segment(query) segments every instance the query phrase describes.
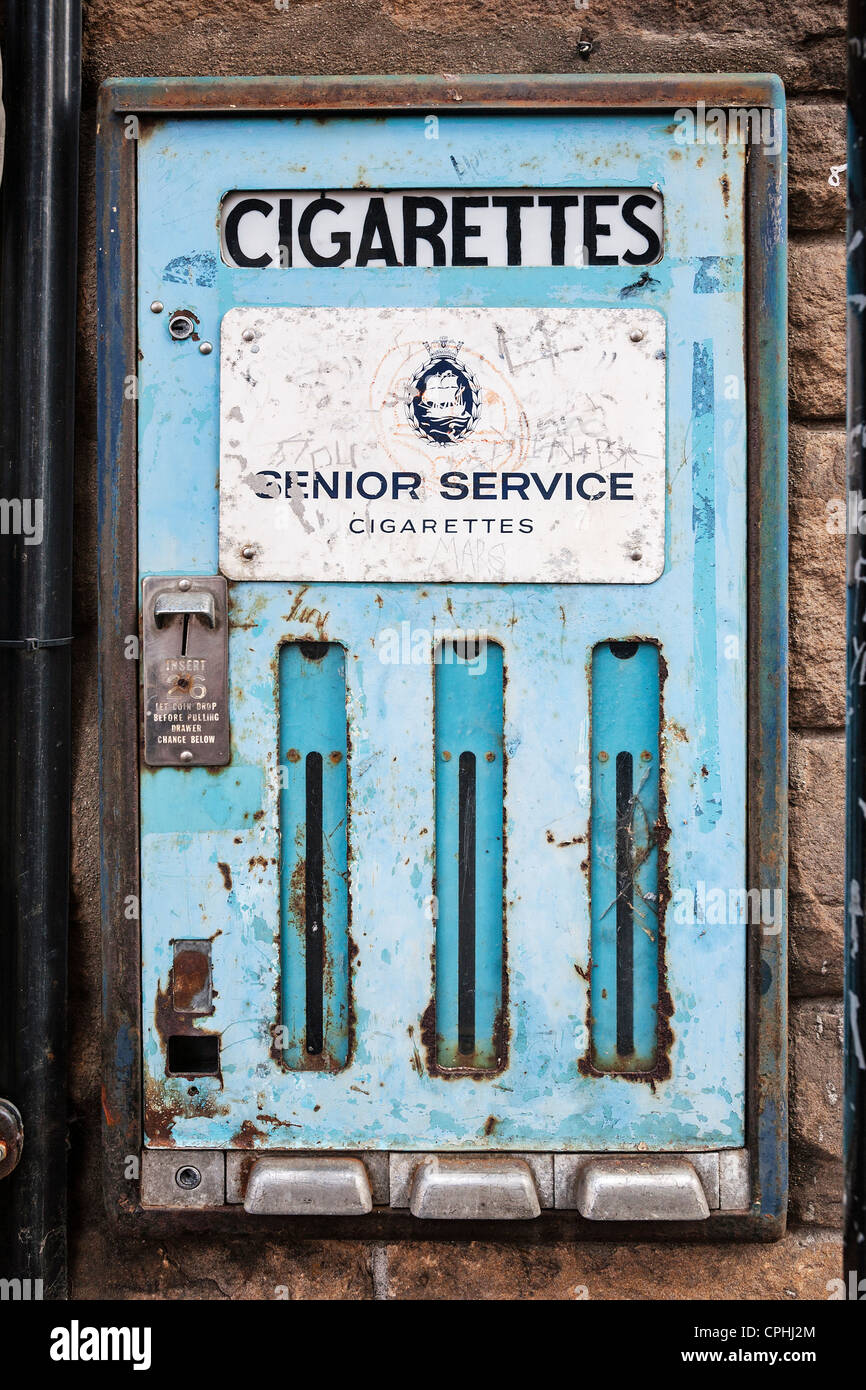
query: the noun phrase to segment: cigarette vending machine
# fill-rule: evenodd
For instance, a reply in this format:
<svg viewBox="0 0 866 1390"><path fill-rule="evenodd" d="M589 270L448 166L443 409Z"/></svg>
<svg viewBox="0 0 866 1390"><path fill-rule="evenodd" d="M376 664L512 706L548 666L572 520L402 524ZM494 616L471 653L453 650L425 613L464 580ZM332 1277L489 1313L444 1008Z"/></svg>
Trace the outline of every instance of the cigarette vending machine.
<svg viewBox="0 0 866 1390"><path fill-rule="evenodd" d="M682 1233L779 1234L785 1206L785 561L784 114L777 78L569 78L126 80L105 85L100 112L101 677L107 1192L115 1209L180 1216L190 1207L254 1231L257 1218L328 1217L352 1232L429 1220L534 1220L607 1233L677 1223Z"/></svg>

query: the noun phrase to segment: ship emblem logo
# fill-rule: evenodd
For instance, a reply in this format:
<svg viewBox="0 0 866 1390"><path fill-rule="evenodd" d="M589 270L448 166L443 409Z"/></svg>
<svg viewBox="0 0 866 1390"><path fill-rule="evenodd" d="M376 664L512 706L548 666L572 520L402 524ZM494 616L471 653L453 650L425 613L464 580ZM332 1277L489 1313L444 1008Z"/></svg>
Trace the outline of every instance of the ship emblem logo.
<svg viewBox="0 0 866 1390"><path fill-rule="evenodd" d="M410 379L405 400L406 413L413 429L429 442L439 445L457 444L474 430L480 411L480 389L476 379L457 355L463 343L451 343L443 339L436 344L425 343L428 355Z"/></svg>

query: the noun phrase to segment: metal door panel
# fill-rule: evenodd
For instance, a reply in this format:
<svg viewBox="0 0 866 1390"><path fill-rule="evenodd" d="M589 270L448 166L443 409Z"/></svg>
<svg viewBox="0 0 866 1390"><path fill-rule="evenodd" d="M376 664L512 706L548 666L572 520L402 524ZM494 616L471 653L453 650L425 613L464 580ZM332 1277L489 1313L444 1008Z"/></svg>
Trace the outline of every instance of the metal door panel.
<svg viewBox="0 0 866 1390"><path fill-rule="evenodd" d="M653 1074L637 1080L595 1073L587 1030L590 922L588 876L591 659L597 644L639 638L659 643L663 663L661 740L667 843L662 885L675 904L701 884L737 889L745 879L745 390L743 382L743 148L676 144L662 116L442 117L430 141L421 117L160 121L142 129L139 152L139 574L217 573L218 353L171 342L153 300L197 314L199 340L217 345L221 316L231 307L253 304L645 305L665 312L668 324L668 509L666 573L650 586L230 585L233 762L226 769L141 770L143 991L148 1143L202 1147L589 1149L739 1147L744 1139L745 925L708 928L667 915L665 957L671 1036ZM222 194L230 188L455 186L661 186L665 201L665 257L641 275L628 268L462 270L236 270L221 264L215 252L214 221ZM506 1062L497 1074L440 1076L430 1055L435 927L434 673L432 661L392 665L381 656L404 622L438 638L481 629L502 646L505 670ZM280 1024L278 647L294 641L337 642L346 651L352 980L351 1060L342 1072L285 1068L272 1032ZM165 1077L163 1011L175 938L213 938L214 1012L200 1027L221 1035L218 1076Z"/></svg>

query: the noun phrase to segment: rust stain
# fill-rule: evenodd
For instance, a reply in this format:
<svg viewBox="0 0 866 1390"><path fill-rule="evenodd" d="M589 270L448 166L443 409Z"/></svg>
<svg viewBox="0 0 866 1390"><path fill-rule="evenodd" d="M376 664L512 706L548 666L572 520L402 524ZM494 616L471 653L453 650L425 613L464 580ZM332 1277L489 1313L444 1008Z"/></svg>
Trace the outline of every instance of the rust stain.
<svg viewBox="0 0 866 1390"><path fill-rule="evenodd" d="M247 1117L229 1141L231 1147L235 1148L248 1149L254 1148L257 1140L267 1139L267 1134Z"/></svg>
<svg viewBox="0 0 866 1390"><path fill-rule="evenodd" d="M412 1043L413 1055L411 1064L415 1072L422 1077L424 1070L422 1060L415 1039L415 1031L413 1025L409 1025L407 1031Z"/></svg>
<svg viewBox="0 0 866 1390"><path fill-rule="evenodd" d="M730 182L728 174L724 173L719 180L723 197L724 206L727 208L729 203L730 195Z"/></svg>
<svg viewBox="0 0 866 1390"><path fill-rule="evenodd" d="M228 891L232 891L232 878L230 866L227 863L220 861L217 866L222 876L225 889Z"/></svg>
<svg viewBox="0 0 866 1390"><path fill-rule="evenodd" d="M161 1089L152 1081L148 1081L145 1093L145 1129L150 1142L169 1147L175 1147L176 1143L172 1131L177 1115L174 1107L165 1102Z"/></svg>
<svg viewBox="0 0 866 1390"><path fill-rule="evenodd" d="M101 1099L103 1112L106 1122L110 1127L115 1125L119 1119L108 1103L105 1084L101 1086Z"/></svg>
<svg viewBox="0 0 866 1390"><path fill-rule="evenodd" d="M483 1132L487 1137L493 1134L499 1121L497 1116L489 1115L486 1120L483 1127Z"/></svg>
<svg viewBox="0 0 866 1390"><path fill-rule="evenodd" d="M172 999L174 1010L188 1010L193 1007L194 1001L206 988L210 978L211 966L209 952L189 947L175 953L172 970Z"/></svg>

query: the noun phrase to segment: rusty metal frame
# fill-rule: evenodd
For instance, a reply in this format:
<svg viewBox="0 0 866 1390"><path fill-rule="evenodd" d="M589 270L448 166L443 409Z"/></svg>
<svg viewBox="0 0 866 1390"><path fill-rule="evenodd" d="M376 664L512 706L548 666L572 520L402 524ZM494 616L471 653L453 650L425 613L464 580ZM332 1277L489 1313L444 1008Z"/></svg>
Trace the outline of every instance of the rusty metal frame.
<svg viewBox="0 0 866 1390"><path fill-rule="evenodd" d="M132 1217L155 1234L184 1228L250 1232L249 1219L240 1209L143 1214L134 1169L142 1148L138 797L138 662L129 658L129 639L138 633L136 514L137 408L124 389L136 372L136 118L201 114L239 115L406 111L660 111L696 106L784 108L781 80L761 74L565 75L184 78L111 80L100 88L97 125L99 446L99 677L103 1052L103 1186L109 1216L126 1227ZM748 411L748 883L763 889L787 889L787 479L786 224L784 159L753 143L749 152L746 194L746 344ZM747 1142L751 1157L752 1207L748 1213L715 1213L702 1223L592 1223L569 1211L548 1211L535 1221L509 1227L508 1238L528 1243L546 1239L776 1239L784 1233L787 1184L786 916L776 936L749 931L748 983ZM418 1222L406 1213L373 1213L361 1221L329 1217L291 1219L292 1235L379 1238L423 1234L426 1239L503 1238L502 1223ZM286 1220L255 1222L262 1235L286 1231Z"/></svg>

